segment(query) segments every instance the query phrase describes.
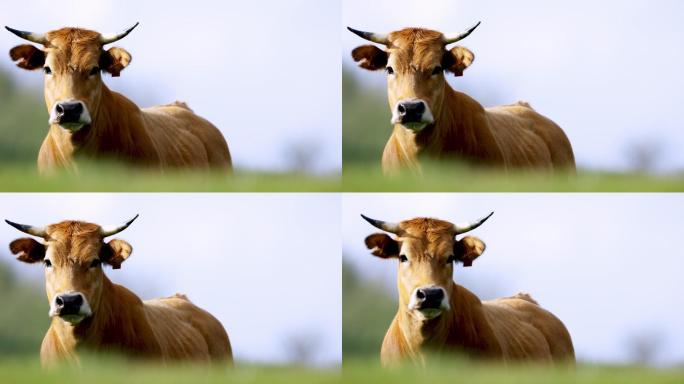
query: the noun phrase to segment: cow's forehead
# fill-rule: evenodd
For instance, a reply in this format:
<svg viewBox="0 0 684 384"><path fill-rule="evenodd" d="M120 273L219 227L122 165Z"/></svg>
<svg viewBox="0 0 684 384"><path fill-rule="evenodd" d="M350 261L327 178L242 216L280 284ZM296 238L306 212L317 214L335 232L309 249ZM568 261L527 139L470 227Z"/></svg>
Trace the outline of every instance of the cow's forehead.
<svg viewBox="0 0 684 384"><path fill-rule="evenodd" d="M408 28L400 31L393 32L388 36L390 43L388 47L388 51L396 65L403 66L415 66L420 68L424 67L429 68L436 62L440 62L445 49L443 37L442 33L430 30L413 28Z"/></svg>
<svg viewBox="0 0 684 384"><path fill-rule="evenodd" d="M76 221L64 221L59 223L50 225L46 227L49 257L56 263L79 262L89 262L96 253L101 245L102 239L100 232L100 226L94 224Z"/></svg>
<svg viewBox="0 0 684 384"><path fill-rule="evenodd" d="M77 45L91 45L100 48L99 37L100 39L100 33L89 30L77 28L62 28L62 29L51 31L45 34L50 46L59 47L64 48L62 47Z"/></svg>
<svg viewBox="0 0 684 384"><path fill-rule="evenodd" d="M46 46L46 50L50 54L50 65L58 66L52 70L60 70L61 67L69 67L90 70L90 66L99 61L100 56L102 49L101 43L99 42L100 34L96 32L82 29L72 28L64 28L59 30L48 32L47 37L49 42Z"/></svg>
<svg viewBox="0 0 684 384"><path fill-rule="evenodd" d="M417 218L409 220L403 221L400 224L402 231L401 241L417 253L429 253L438 256L444 251L452 246L454 238L453 228L453 224L449 222L441 220L428 218Z"/></svg>
<svg viewBox="0 0 684 384"><path fill-rule="evenodd" d="M100 229L99 225L78 221L64 221L59 223L47 226L46 231L50 240L55 241L63 241L74 238L93 238L101 241Z"/></svg>

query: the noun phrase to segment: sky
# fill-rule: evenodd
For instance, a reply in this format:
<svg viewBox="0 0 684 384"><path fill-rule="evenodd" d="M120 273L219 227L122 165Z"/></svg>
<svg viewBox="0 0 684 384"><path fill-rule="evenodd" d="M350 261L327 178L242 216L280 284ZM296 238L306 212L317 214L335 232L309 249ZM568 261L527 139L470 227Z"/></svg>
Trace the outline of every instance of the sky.
<svg viewBox="0 0 684 384"><path fill-rule="evenodd" d="M291 345L309 345L310 353L307 363L318 366L333 366L341 363L341 303L340 196L325 194L73 194L0 194L0 218L31 225L43 225L74 219L105 225L123 223L137 214L141 215L128 229L113 237L125 240L133 246L133 252L119 270L105 269L110 279L131 289L143 299L168 296L178 292L187 294L193 302L219 319L229 333L235 358L240 362L289 363L295 356ZM6 247L13 239L28 236L3 223L0 232L0 257L20 275L41 285L44 281L42 266L15 262ZM45 302L45 317L49 307Z"/></svg>
<svg viewBox="0 0 684 384"><path fill-rule="evenodd" d="M538 0L503 1L443 0L343 0L343 25L383 34L406 27L423 27L449 34L461 33L478 21L483 23L461 44L474 52L476 60L461 78L446 77L454 89L464 90L488 107L526 99L538 111L558 123L570 138L579 167L624 170L630 168L633 148L638 147L654 151L653 168L662 172L684 169L684 129L681 110L684 99L684 77L680 74L684 63L684 53L681 42L684 38L684 2L673 0L542 1ZM350 53L353 48L367 43L341 26L343 62L361 82L384 93L385 74L355 68Z"/></svg>
<svg viewBox="0 0 684 384"><path fill-rule="evenodd" d="M289 0L285 2L261 0L235 3L206 0L187 1L171 0L162 2L122 0L68 0L57 2L46 0L33 0L29 2L6 2L0 14L0 24L23 30L42 32L66 26L79 26L105 33L120 32L139 21L140 25L124 39L114 44L129 51L133 57L132 63L116 79L106 75L103 80L110 88L121 92L142 107L182 100L187 102L196 113L210 121L221 130L228 142L235 166L239 168L282 171L291 167L295 153L304 153L313 172L322 173L338 173L341 166L341 80L339 43L340 3L335 1ZM30 73L16 68L6 54L1 54L0 65L24 85L42 93L42 72ZM3 29L0 33L0 49L4 51L24 42Z"/></svg>
<svg viewBox="0 0 684 384"><path fill-rule="evenodd" d="M677 244L682 239L681 220L684 215L684 196L679 194L346 194L343 198L343 253L346 260L367 278L379 281L396 297L397 262L373 257L362 242L366 236L379 231L360 217L361 213L373 218L393 222L418 217L434 217L454 222L470 222L494 211L494 215L480 227L468 234L484 240L487 250L468 268L454 268L454 281L471 290L484 300L526 292L562 320L570 331L578 360L600 363L626 363L633 360L631 344L641 336L658 342L653 363L660 365L681 364L684 360L684 286L681 282L681 274L684 269L684 251Z"/></svg>

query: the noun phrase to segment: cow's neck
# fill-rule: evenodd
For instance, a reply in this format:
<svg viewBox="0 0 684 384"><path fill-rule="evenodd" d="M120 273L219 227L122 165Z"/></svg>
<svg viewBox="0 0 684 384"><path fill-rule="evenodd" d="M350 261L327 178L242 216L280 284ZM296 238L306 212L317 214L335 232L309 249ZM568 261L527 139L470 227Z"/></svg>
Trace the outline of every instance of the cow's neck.
<svg viewBox="0 0 684 384"><path fill-rule="evenodd" d="M138 155L139 149L151 145L151 140L144 128L140 109L131 101L121 94L111 91L103 83L101 93L100 102L97 108L91 111L92 123L73 133L66 130L55 124L50 126L49 137L53 143L52 154L61 159L64 164L72 160L75 155L94 155L100 158L106 158L123 159Z"/></svg>
<svg viewBox="0 0 684 384"><path fill-rule="evenodd" d="M58 318L53 318L49 332L56 336L61 350L67 355L73 355L80 349L95 350L103 350L112 352L131 351L143 354L149 351L139 348L146 345L154 347L155 343L149 340L152 335L144 313L142 301L134 294L122 286L113 284L105 275L103 285L103 292L94 315L73 326Z"/></svg>
<svg viewBox="0 0 684 384"><path fill-rule="evenodd" d="M477 357L488 356L501 356L501 350L489 323L484 314L481 301L473 293L462 287L454 284L450 294L450 310L436 318L431 320L420 320L412 316L403 305L397 316L400 330L405 344L412 355L420 355L424 352L441 352L445 351L465 353L469 356Z"/></svg>
<svg viewBox="0 0 684 384"><path fill-rule="evenodd" d="M449 84L445 84L443 99L434 123L416 132L399 125L395 126L394 132L407 150L406 153L412 153L414 157L424 153L437 157L451 157L456 159L468 161L477 159L480 164L498 164L503 162L503 155L487 122L484 108L477 101L465 94L452 89Z"/></svg>

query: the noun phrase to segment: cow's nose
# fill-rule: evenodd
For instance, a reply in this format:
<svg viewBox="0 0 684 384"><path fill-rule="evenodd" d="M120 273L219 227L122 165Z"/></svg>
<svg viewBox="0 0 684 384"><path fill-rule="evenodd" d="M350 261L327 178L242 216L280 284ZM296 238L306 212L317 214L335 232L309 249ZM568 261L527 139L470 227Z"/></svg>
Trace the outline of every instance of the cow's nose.
<svg viewBox="0 0 684 384"><path fill-rule="evenodd" d="M420 288L416 290L416 300L419 305L419 309L435 309L440 308L445 295L443 289L438 287L426 287L424 288Z"/></svg>
<svg viewBox="0 0 684 384"><path fill-rule="evenodd" d="M55 297L55 306L58 310L60 315L68 315L77 314L80 312L81 306L83 303L83 298L82 294L78 293L71 293L67 294L60 294Z"/></svg>
<svg viewBox="0 0 684 384"><path fill-rule="evenodd" d="M411 100L407 101L402 101L397 104L397 113L403 123L420 122L425 111L426 107L424 102L420 100Z"/></svg>
<svg viewBox="0 0 684 384"><path fill-rule="evenodd" d="M55 106L55 110L56 114L59 119L60 123L76 123L80 121L81 115L83 111L83 104L78 101L70 101L68 102L60 102Z"/></svg>

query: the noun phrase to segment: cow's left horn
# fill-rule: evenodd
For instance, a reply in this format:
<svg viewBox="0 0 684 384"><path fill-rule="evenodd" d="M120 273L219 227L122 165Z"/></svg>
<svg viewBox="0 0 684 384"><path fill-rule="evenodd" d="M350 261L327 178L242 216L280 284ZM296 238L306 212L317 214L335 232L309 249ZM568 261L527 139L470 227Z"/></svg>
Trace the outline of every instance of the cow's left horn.
<svg viewBox="0 0 684 384"><path fill-rule="evenodd" d="M398 223L390 223L379 220L372 219L362 214L361 213L361 217L375 227L380 229L391 233L398 234L400 230L400 227Z"/></svg>
<svg viewBox="0 0 684 384"><path fill-rule="evenodd" d="M121 33L109 35L101 35L100 38L100 43L103 45L109 44L117 41L127 36L132 30L138 26L139 22L135 22L137 23L130 28Z"/></svg>
<svg viewBox="0 0 684 384"><path fill-rule="evenodd" d="M36 227L28 225L20 224L7 220L5 220L6 223L23 232L35 236L44 238L47 236L45 227Z"/></svg>
<svg viewBox="0 0 684 384"><path fill-rule="evenodd" d="M347 27L348 30L362 38L366 40L380 44L387 45L389 44L389 41L387 35L368 32L357 30L351 27Z"/></svg>
<svg viewBox="0 0 684 384"><path fill-rule="evenodd" d="M10 32L23 39L39 44L46 44L48 41L45 34L40 34L24 31L17 30L6 26L4 27Z"/></svg>
<svg viewBox="0 0 684 384"><path fill-rule="evenodd" d="M451 44L459 41L469 36L481 23L479 20L475 25L466 31L456 36L450 37L445 37L444 42L445 40L445 45Z"/></svg>
<svg viewBox="0 0 684 384"><path fill-rule="evenodd" d="M135 220L136 220L139 215L140 214L136 214L136 216L127 222L122 225L118 226L106 226L101 228L101 233L102 237L106 237L111 236L120 232L124 230Z"/></svg>
<svg viewBox="0 0 684 384"><path fill-rule="evenodd" d="M488 218L492 216L494 212L492 212L486 216L475 221L470 223L458 224L453 224L453 230L455 235L462 234L475 229L484 223Z"/></svg>

